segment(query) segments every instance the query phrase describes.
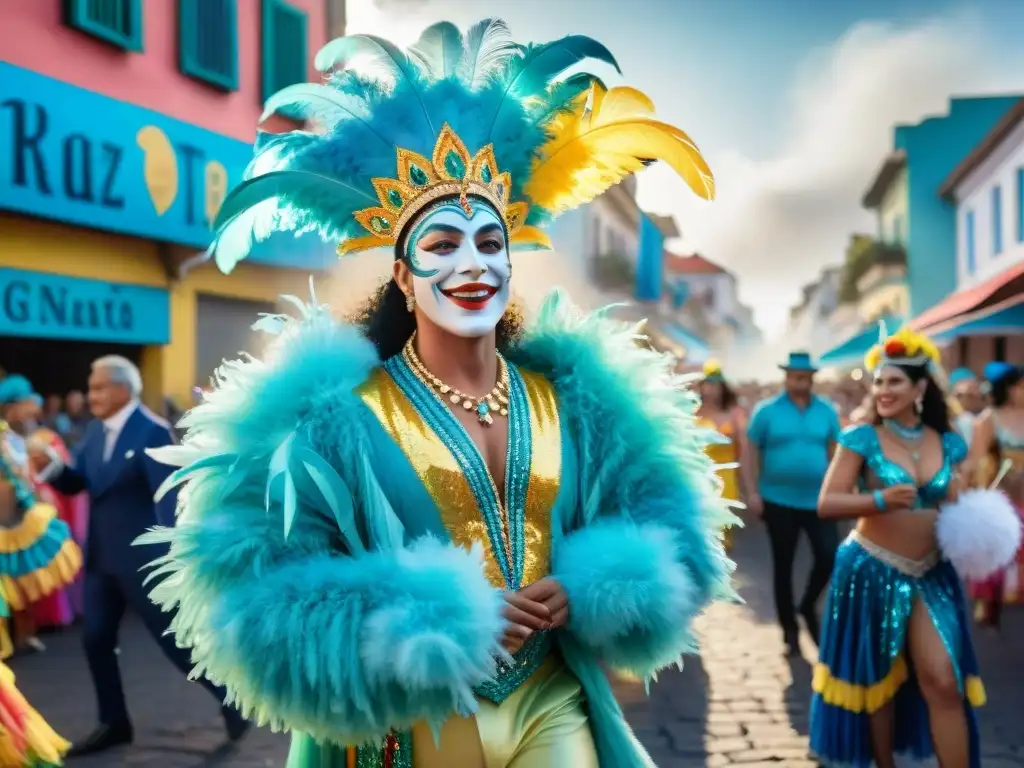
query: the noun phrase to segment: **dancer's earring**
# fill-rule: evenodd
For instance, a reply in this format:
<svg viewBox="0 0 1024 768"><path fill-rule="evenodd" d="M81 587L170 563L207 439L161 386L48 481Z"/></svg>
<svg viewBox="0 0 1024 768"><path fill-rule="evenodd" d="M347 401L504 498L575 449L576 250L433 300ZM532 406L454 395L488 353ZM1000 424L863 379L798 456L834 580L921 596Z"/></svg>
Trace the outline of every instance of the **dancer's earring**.
<svg viewBox="0 0 1024 768"><path fill-rule="evenodd" d="M415 295L411 293L406 295L406 308L409 313L413 313L415 309L416 304Z"/></svg>
<svg viewBox="0 0 1024 768"><path fill-rule="evenodd" d="M915 410L917 415L921 415L923 411L923 396L919 396L915 401Z"/></svg>

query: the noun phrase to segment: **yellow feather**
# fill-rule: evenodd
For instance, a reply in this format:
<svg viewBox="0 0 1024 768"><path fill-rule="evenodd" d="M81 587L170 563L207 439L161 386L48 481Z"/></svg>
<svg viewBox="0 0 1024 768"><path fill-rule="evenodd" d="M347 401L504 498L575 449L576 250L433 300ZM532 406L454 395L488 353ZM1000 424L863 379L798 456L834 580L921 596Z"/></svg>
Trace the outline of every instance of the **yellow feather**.
<svg viewBox="0 0 1024 768"><path fill-rule="evenodd" d="M680 129L649 117L654 108L650 99L633 88L615 88L605 92L603 88L595 87L590 94L591 109L587 110L585 101L578 102L576 111L559 115L547 127L552 137L542 148L524 192L535 203L556 215L590 201L644 166L642 160L660 160L669 164L701 198L714 198L714 181L710 170L694 142Z"/></svg>
<svg viewBox="0 0 1024 768"><path fill-rule="evenodd" d="M537 227L529 226L522 226L518 231L511 235L510 241L514 245L533 245L550 250L554 248L547 234Z"/></svg>

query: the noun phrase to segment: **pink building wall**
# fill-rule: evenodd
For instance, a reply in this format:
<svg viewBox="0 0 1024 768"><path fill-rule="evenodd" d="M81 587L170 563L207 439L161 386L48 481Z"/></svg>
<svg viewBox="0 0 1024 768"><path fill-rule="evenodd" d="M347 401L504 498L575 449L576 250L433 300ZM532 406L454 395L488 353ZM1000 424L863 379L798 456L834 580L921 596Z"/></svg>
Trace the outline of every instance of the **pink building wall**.
<svg viewBox="0 0 1024 768"><path fill-rule="evenodd" d="M173 0L144 0L144 51L138 54L123 51L62 24L62 0L3 0L3 21L0 25L0 52L4 61L112 98L129 102L207 129L248 142L253 141L262 105L261 3L257 0L238 1L239 42L239 90L228 94L185 76L178 69L178 3ZM314 81L320 78L312 67L312 56L327 39L326 0L287 0L308 13L309 77Z"/></svg>

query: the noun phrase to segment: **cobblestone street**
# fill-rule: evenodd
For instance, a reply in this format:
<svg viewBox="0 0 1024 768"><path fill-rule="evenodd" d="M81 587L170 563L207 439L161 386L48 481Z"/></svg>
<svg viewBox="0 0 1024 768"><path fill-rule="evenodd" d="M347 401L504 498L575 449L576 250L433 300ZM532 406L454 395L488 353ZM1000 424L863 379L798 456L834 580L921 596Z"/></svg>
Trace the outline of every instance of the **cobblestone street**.
<svg viewBox="0 0 1024 768"><path fill-rule="evenodd" d="M740 765L750 768L781 766L796 768L815 765L807 759L808 697L811 667L807 660L788 662L782 656L781 638L772 621L767 545L759 525L737 536L738 580L746 605L717 607L700 620L703 655L689 660L684 670L664 674L646 698L642 685L622 682L617 685L627 716L661 768ZM126 687L135 721L137 743L132 749L68 763L73 768L174 768L283 766L288 746L285 737L257 730L237 750L225 750L216 706L202 690L183 681L162 657L136 621L129 619L124 629L122 662ZM1024 730L1018 726L1024 699L1019 673L1007 674L1024 657L1024 614L1012 613L1002 635L979 633L978 647L989 695L989 705L981 711L986 768L1024 767ZM80 739L92 725L94 702L76 632L47 637L48 653L11 662L23 692L65 737ZM814 650L808 645L804 651L809 660Z"/></svg>

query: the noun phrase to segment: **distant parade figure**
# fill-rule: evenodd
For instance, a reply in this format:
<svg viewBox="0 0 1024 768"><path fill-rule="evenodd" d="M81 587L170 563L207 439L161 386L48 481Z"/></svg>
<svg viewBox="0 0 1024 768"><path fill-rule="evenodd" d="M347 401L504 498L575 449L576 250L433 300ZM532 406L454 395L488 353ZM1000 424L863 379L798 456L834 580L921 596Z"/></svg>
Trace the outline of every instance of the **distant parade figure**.
<svg viewBox="0 0 1024 768"><path fill-rule="evenodd" d="M178 647L166 631L173 616L150 602L142 566L162 554L158 546L133 546L132 541L159 523L174 525L174 494L155 504L154 496L171 471L145 454L147 450L173 444L169 426L140 404L142 377L134 364L120 356L107 356L94 361L89 381L88 403L94 418L69 465L54 451L34 451L34 460L41 466L36 476L63 494L89 493L91 510L86 561L83 641L98 701L99 726L70 752L72 756L90 754L133 741L133 730L124 695L116 651L119 626L128 606L140 617L167 657L186 674L193 668L187 651ZM249 726L236 709L222 704L222 713L230 740L235 741L245 734ZM197 681L224 703L225 691L202 678Z"/></svg>
<svg viewBox="0 0 1024 768"><path fill-rule="evenodd" d="M803 618L809 635L817 643L819 627L817 603L828 582L838 542L838 530L834 521L819 519L816 511L818 496L840 429L837 411L830 402L812 393L815 368L808 353L794 351L780 368L785 372L785 385L781 393L758 404L752 415L748 429L749 457L744 464L752 487L758 490L747 500L751 514L763 514L771 545L776 609L789 655L799 656L797 612ZM806 587L798 607L794 605L793 588L794 560L801 530L806 533L812 549L813 563Z"/></svg>
<svg viewBox="0 0 1024 768"><path fill-rule="evenodd" d="M973 471L974 483L985 488L1000 476L999 487L1005 491L1024 519L1024 368L1006 363L991 363L986 367L985 376L990 388L992 407L976 420L974 432L975 439L972 445L969 463ZM1012 564L987 580L970 584L971 594L975 601L975 617L981 625L1000 626L1003 606L1024 603L1024 549Z"/></svg>
<svg viewBox="0 0 1024 768"><path fill-rule="evenodd" d="M738 404L736 395L724 377L721 366L717 361L709 361L703 366L704 377L699 387L701 402L696 415L699 425L718 431L721 440L708 446L707 453L718 468L716 472L722 483L721 498L734 502L741 501L741 476L737 464L746 458L744 448L746 441L747 417ZM724 543L727 550L732 546L732 528L725 528Z"/></svg>
<svg viewBox="0 0 1024 768"><path fill-rule="evenodd" d="M857 528L840 547L826 606L819 660L814 672L810 743L813 754L824 766L848 768L895 768L897 756L919 761L936 757L941 767L979 768L979 739L974 709L986 700L972 644L960 569L983 554L1016 547L1000 540L1020 538L1020 523L1001 494L960 495L958 471L968 452L964 439L951 425L947 401L937 382L938 351L928 339L906 330L883 339L868 355L864 366L873 373L873 422L844 429L821 494L819 513L826 519L857 519Z"/></svg>
<svg viewBox="0 0 1024 768"><path fill-rule="evenodd" d="M959 368L950 373L949 382L953 396L961 411L954 419L954 426L970 447L971 446L974 427L979 417L985 409L986 404L979 379L972 371L966 368Z"/></svg>
<svg viewBox="0 0 1024 768"><path fill-rule="evenodd" d="M16 374L6 377L0 384L0 404L3 420L0 424L0 445L3 457L2 486L7 489L0 511L0 584L12 611L18 650L43 651L43 645L35 636L35 613L41 605L64 597L58 593L75 580L82 566L81 551L75 542L67 523L61 519L56 508L39 497L33 482L27 443L24 436L37 430L36 415L40 412L41 400L25 377Z"/></svg>

